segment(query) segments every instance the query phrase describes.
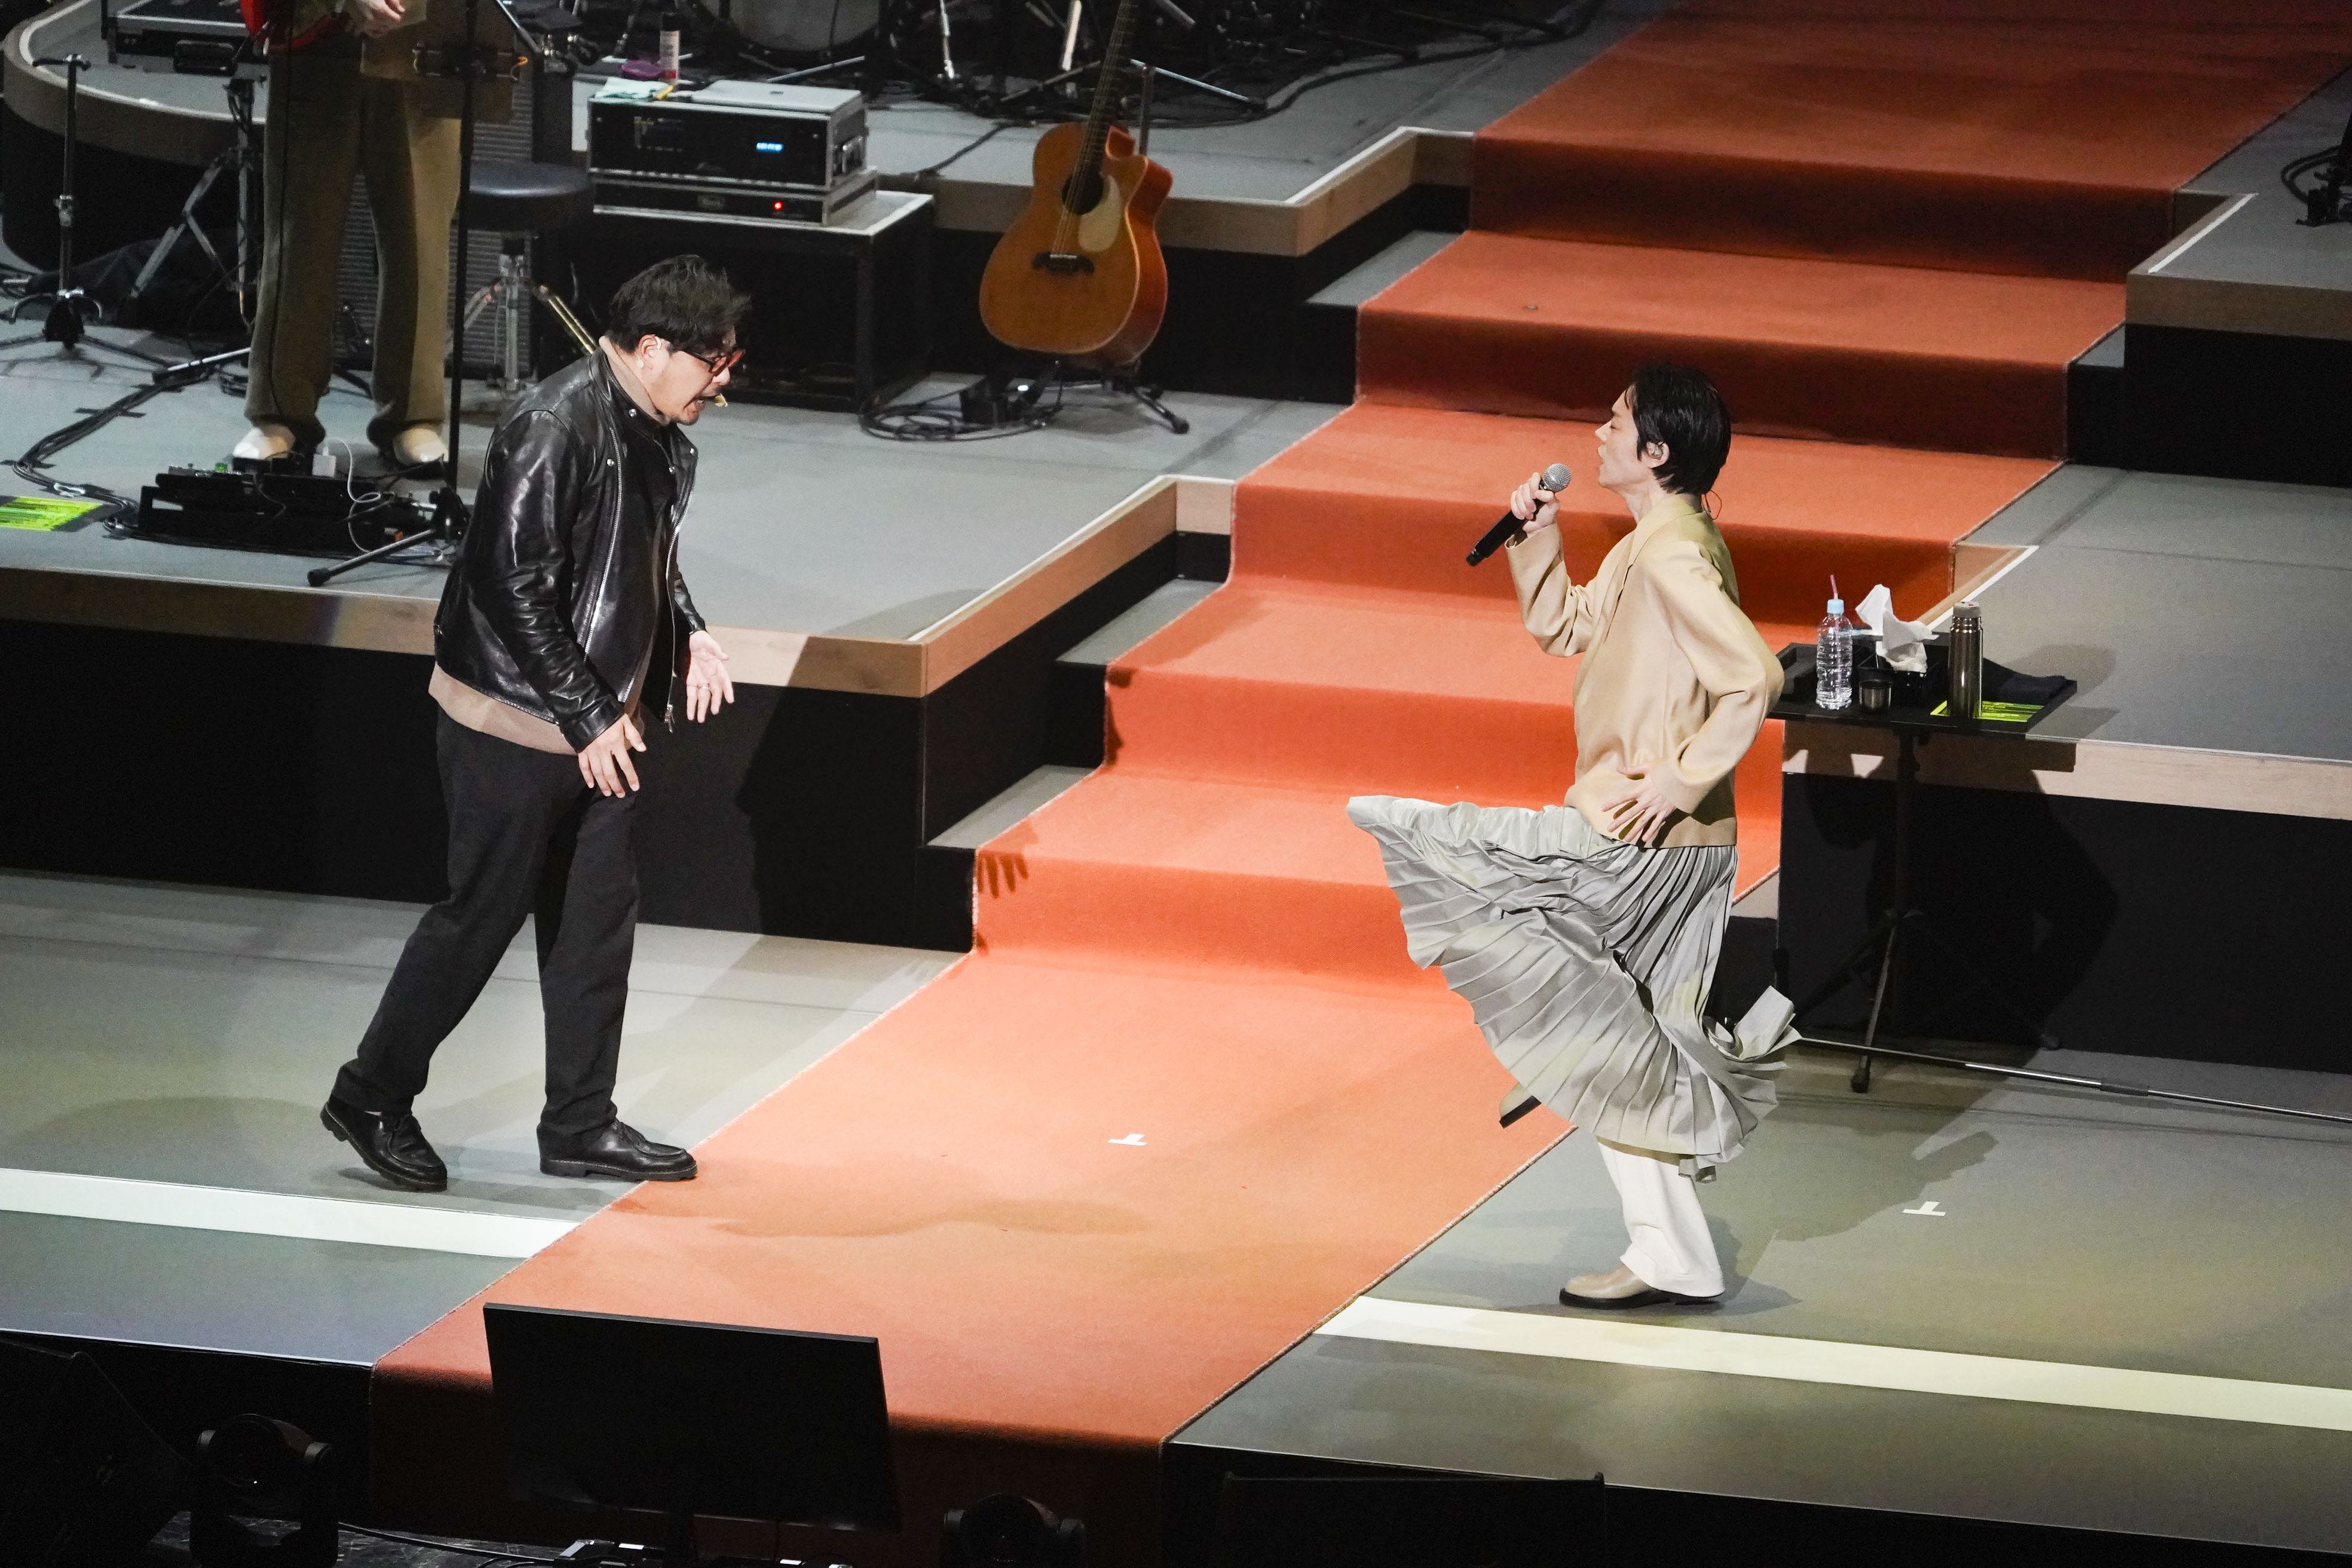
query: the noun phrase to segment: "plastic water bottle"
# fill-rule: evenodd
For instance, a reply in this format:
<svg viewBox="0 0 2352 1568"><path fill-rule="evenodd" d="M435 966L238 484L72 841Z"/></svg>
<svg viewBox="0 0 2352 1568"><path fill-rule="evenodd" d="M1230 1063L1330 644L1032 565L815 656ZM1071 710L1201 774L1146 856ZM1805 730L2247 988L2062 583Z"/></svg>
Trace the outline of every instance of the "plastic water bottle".
<svg viewBox="0 0 2352 1568"><path fill-rule="evenodd" d="M1825 710L1843 710L1853 701L1853 629L1844 614L1843 597L1832 596L1827 601L1826 613L1818 628L1816 645L1816 706Z"/></svg>

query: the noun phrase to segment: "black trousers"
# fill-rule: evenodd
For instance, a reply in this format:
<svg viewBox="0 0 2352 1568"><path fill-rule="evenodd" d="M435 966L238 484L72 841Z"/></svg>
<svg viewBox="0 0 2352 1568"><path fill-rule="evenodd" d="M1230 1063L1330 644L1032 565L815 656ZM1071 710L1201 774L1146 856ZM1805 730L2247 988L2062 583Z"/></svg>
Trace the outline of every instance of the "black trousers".
<svg viewBox="0 0 2352 1568"><path fill-rule="evenodd" d="M362 1109L381 1112L404 1111L425 1086L433 1053L472 1006L528 915L534 915L546 1038L545 1103L539 1126L542 1137L570 1137L594 1131L614 1119L613 1100L639 896L632 838L636 795L606 797L586 785L572 755L535 751L459 726L444 714L438 721L438 764L449 825L447 897L426 912L408 942L355 1058L340 1070L335 1093Z"/></svg>

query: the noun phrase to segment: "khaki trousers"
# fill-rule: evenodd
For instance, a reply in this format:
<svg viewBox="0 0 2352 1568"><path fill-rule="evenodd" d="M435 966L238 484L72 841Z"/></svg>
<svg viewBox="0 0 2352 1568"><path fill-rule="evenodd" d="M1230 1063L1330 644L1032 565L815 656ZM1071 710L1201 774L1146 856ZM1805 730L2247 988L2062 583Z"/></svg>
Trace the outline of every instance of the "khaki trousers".
<svg viewBox="0 0 2352 1568"><path fill-rule="evenodd" d="M446 382L450 239L457 194L459 125L457 120L427 112L417 85L362 75L358 42L345 36L278 60L272 66L265 140L265 237L246 407L249 421L285 424L306 447L323 437L316 410L331 374L339 266L349 194L355 172L364 177L376 233L379 284L373 386L375 409L367 435L381 447L409 424L441 425L447 414Z"/></svg>

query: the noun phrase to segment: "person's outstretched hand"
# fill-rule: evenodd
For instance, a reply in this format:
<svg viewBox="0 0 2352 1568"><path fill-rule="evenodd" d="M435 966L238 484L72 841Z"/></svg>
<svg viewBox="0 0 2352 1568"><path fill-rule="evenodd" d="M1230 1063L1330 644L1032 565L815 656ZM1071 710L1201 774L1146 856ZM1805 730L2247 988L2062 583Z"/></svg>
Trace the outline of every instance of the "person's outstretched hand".
<svg viewBox="0 0 2352 1568"><path fill-rule="evenodd" d="M687 678L687 714L691 721L703 722L721 706L734 701L734 689L726 667L729 657L715 637L707 630L694 632L688 641L689 664Z"/></svg>

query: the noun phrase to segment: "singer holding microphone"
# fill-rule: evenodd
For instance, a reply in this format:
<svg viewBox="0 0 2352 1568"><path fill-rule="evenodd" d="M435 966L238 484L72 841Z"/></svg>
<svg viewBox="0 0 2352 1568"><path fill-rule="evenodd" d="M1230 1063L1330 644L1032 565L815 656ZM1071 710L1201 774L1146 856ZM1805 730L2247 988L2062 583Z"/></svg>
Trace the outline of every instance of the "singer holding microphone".
<svg viewBox="0 0 2352 1568"><path fill-rule="evenodd" d="M1782 680L1778 662L1740 608L1729 552L1703 502L1728 453L1731 418L1717 388L1697 370L1654 363L1640 370L1597 432L1599 482L1624 500L1635 522L1584 584L1570 581L1556 521L1559 467L1519 486L1500 525L1524 623L1547 654L1581 658L1573 695L1579 763L1564 805L1536 810L1365 796L1349 801L1350 818L1378 839L1415 963L1440 967L1516 1081L1501 1107L1506 1126L1540 1103L1596 1134L1632 1242L1616 1268L1572 1278L1559 1294L1568 1306L1614 1308L1717 1300L1726 1283L1694 1183L1738 1152L1775 1099L1766 1058L1793 1038L1786 1000L1769 991L1734 1031L1702 1016L1730 908L1737 862L1732 772L1757 736Z"/></svg>

